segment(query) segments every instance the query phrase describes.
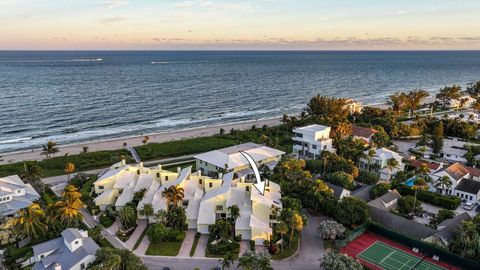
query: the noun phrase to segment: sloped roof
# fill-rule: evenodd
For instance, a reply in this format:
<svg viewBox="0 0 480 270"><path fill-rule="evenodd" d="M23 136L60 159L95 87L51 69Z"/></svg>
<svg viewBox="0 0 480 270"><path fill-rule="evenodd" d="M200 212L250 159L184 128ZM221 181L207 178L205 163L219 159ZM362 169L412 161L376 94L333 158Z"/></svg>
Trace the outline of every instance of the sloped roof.
<svg viewBox="0 0 480 270"><path fill-rule="evenodd" d="M352 125L352 135L360 137L368 138L378 132L378 130L372 128L368 128L355 125Z"/></svg>
<svg viewBox="0 0 480 270"><path fill-rule="evenodd" d="M478 193L480 190L480 182L474 180L468 179L462 179L455 189L461 191L473 194L478 194Z"/></svg>
<svg viewBox="0 0 480 270"><path fill-rule="evenodd" d="M342 187L332 184L328 182L325 182L325 184L333 190L333 194L336 198L340 198L343 192L346 191L349 193L350 193L350 191Z"/></svg>
<svg viewBox="0 0 480 270"><path fill-rule="evenodd" d="M369 185L355 190L351 192L351 194L352 196L365 201L367 202L371 200L370 194L370 190L376 185Z"/></svg>
<svg viewBox="0 0 480 270"><path fill-rule="evenodd" d="M372 206L370 206L369 209L370 215L372 220L383 225L388 228L415 239L423 239L428 237L436 233L436 230L432 228L416 222L394 214L389 212L387 212Z"/></svg>
<svg viewBox="0 0 480 270"><path fill-rule="evenodd" d="M77 239L83 238L83 236L78 229L68 228L67 227L61 234L65 241L66 241L69 243Z"/></svg>
<svg viewBox="0 0 480 270"><path fill-rule="evenodd" d="M465 167L469 172L471 176L478 177L480 177L480 169L471 167Z"/></svg>
<svg viewBox="0 0 480 270"><path fill-rule="evenodd" d="M442 170L439 171L444 171L448 173L451 177L458 181L459 180L469 173L469 172L464 166L457 162Z"/></svg>
<svg viewBox="0 0 480 270"><path fill-rule="evenodd" d="M268 147L252 143L246 143L222 149L212 151L204 153L194 156L195 159L201 160L214 165L220 168L224 168L226 164L230 170L231 169L247 165L249 164L245 158L240 152L240 151L248 153L256 162L269 158L274 157L285 154L285 152Z"/></svg>
<svg viewBox="0 0 480 270"><path fill-rule="evenodd" d="M441 164L432 162L428 162L420 160L410 160L409 162L411 167L420 168L423 164L427 165L430 170L438 170L441 166Z"/></svg>
<svg viewBox="0 0 480 270"><path fill-rule="evenodd" d="M448 246L456 236L458 227L460 226L463 221L471 220L472 219L468 213L466 212L465 212L459 215L458 215L453 218L442 221L437 227L439 228L438 232L435 235L439 237L443 241L446 246Z"/></svg>

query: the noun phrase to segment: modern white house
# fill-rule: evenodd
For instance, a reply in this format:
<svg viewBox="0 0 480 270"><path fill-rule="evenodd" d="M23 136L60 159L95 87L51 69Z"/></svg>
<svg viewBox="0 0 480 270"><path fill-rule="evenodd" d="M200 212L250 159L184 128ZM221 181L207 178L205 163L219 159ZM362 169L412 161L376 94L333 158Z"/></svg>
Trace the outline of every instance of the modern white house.
<svg viewBox="0 0 480 270"><path fill-rule="evenodd" d="M253 185L253 181L247 181L245 176L235 179L236 172L230 172L226 174L219 173L217 178L213 178L203 175L201 171L191 172L191 166L180 170L176 173L162 170L158 167L146 168L141 165L127 165L123 162L112 166L108 172L94 183L95 190L99 195L94 202L103 209L110 205L118 208L132 200L135 191L146 187L145 195L138 204L137 210L142 210L145 204L152 204L155 213L167 209L167 200L162 196L162 192L172 186L177 186L184 189L184 196L182 205L186 211L186 220L189 229L194 229L203 234L208 234L208 226L214 224L218 219L227 218L229 206L238 205L240 212L240 216L236 221L236 235L241 235L243 240L253 240L260 246L264 240L269 239L272 233L272 223L276 221L270 220L272 204L281 209L281 195L279 185L271 182L266 183L265 195L261 195ZM142 220L147 217L138 215ZM127 189L128 196L123 195Z"/></svg>
<svg viewBox="0 0 480 270"><path fill-rule="evenodd" d="M347 99L345 107L349 112L350 114L359 113L362 111L362 103L357 101L353 99Z"/></svg>
<svg viewBox="0 0 480 270"><path fill-rule="evenodd" d="M299 157L312 158L319 158L322 152L325 151L334 152L335 150L332 145L333 141L330 137L331 128L326 126L313 124L315 125L311 125L293 129L294 135L292 139L294 143L293 146L293 153Z"/></svg>
<svg viewBox="0 0 480 270"><path fill-rule="evenodd" d="M478 202L480 198L480 170L475 168L467 167L459 163L455 163L450 166L440 169L430 175L433 181L430 185L430 190L436 192L446 195L456 196L468 201ZM440 179L445 176L450 179L451 186L442 186Z"/></svg>
<svg viewBox="0 0 480 270"><path fill-rule="evenodd" d="M0 217L3 217L15 215L16 212L20 210L28 207L36 200L40 198L40 196L34 188L30 184L26 184L16 175L9 176L0 178Z"/></svg>
<svg viewBox="0 0 480 270"><path fill-rule="evenodd" d="M214 175L220 172L226 173L231 172L235 172L240 177L254 173L253 172L248 162L240 152L245 152L251 156L258 166L265 165L272 169L276 166L278 162L285 153L285 152L265 146L252 143L245 143L200 154L193 156L196 160L196 168L200 170L203 174L210 175Z"/></svg>
<svg viewBox="0 0 480 270"><path fill-rule="evenodd" d="M368 158L361 158L359 161L359 167L364 170L368 170L378 174L381 180L390 181L391 177L399 171L405 171L405 165L402 160L402 156L396 152L393 151L386 148L376 148L374 157ZM394 159L398 162L398 166L395 168L391 168L388 166L388 162L390 159ZM369 150L364 152L367 157L369 153Z"/></svg>
<svg viewBox="0 0 480 270"><path fill-rule="evenodd" d="M37 270L82 270L86 269L88 265L94 261L96 252L100 247L96 244L92 238L88 237L88 232L73 228L68 228L61 233L61 237L33 246L33 250L34 258L36 262L32 269Z"/></svg>

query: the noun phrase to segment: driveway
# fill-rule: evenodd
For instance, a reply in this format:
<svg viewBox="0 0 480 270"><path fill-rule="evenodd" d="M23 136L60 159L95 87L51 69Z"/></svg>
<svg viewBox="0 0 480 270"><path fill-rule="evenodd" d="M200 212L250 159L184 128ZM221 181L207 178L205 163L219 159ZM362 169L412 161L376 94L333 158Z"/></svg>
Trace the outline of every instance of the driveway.
<svg viewBox="0 0 480 270"><path fill-rule="evenodd" d="M196 230L188 230L179 252L177 256L184 257L189 257L190 255L190 251L192 247L194 240L196 232Z"/></svg>
<svg viewBox="0 0 480 270"><path fill-rule="evenodd" d="M245 240L242 240L240 243L240 247L239 256L240 256L245 253L245 252L250 250L250 246L249 241Z"/></svg>
<svg viewBox="0 0 480 270"><path fill-rule="evenodd" d="M307 225L301 232L301 241L299 249L296 254L289 258L283 260L277 261L272 261L272 266L276 269L314 269L318 270L320 261L319 260L325 253L323 245L323 240L316 234L316 229L321 221L329 218L325 217L313 216L305 212L308 220Z"/></svg>
<svg viewBox="0 0 480 270"><path fill-rule="evenodd" d="M200 237L196 247L196 249L193 257L200 258L204 258L206 253L206 250L208 242L208 235L203 235L203 233Z"/></svg>
<svg viewBox="0 0 480 270"><path fill-rule="evenodd" d="M125 244L129 250L132 250L137 241L140 237L146 228L147 226L147 220L145 219L139 219L138 222L137 226L132 234Z"/></svg>

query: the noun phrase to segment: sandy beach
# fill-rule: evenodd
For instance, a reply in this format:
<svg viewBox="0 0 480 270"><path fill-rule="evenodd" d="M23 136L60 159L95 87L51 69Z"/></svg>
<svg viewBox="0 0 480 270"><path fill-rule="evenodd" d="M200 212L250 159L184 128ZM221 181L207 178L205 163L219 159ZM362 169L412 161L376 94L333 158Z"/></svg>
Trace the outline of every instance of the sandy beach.
<svg viewBox="0 0 480 270"><path fill-rule="evenodd" d="M56 156L64 155L67 153L70 155L78 154L83 152L83 146L89 147L89 152L105 150L116 150L122 148L124 141L129 146L138 146L142 145L143 136L148 135L150 138L149 142L154 143L170 141L190 138L210 136L219 133L220 128L225 129L227 133L231 128L242 130L249 129L253 124L260 128L264 125L271 126L275 126L281 124L279 117L274 119L269 119L248 121L205 127L183 130L167 132L163 132L113 139L104 140L65 145L58 145L60 152L55 155ZM0 165L5 164L29 160L41 160L45 158L41 153L41 149L33 149L29 151L6 153L0 153Z"/></svg>

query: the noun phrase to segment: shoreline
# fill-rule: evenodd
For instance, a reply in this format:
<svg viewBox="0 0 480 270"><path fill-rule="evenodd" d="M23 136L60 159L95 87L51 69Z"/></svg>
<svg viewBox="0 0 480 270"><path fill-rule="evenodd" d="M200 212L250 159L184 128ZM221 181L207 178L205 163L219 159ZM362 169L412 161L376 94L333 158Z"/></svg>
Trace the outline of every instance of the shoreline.
<svg viewBox="0 0 480 270"><path fill-rule="evenodd" d="M66 154L73 155L79 154L83 152L83 146L89 147L88 152L115 150L123 149L123 143L126 142L128 146L134 147L143 145L142 140L144 136L150 136L149 143L159 143L177 140L211 136L219 133L219 131L222 127L228 133L231 128L242 130L250 129L253 124L260 128L264 125L270 126L276 126L281 124L280 118L275 118L252 120L200 127L185 129L174 131L160 132L109 139L83 142L84 143L77 143L61 145L57 145L60 152L52 157L62 156ZM24 161L39 161L45 159L41 152L42 148L34 148L36 149L12 152L0 153L0 165L2 165Z"/></svg>

